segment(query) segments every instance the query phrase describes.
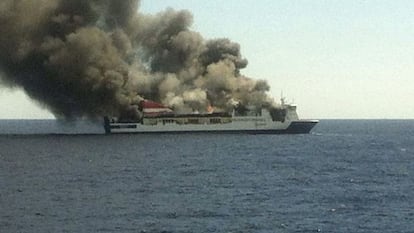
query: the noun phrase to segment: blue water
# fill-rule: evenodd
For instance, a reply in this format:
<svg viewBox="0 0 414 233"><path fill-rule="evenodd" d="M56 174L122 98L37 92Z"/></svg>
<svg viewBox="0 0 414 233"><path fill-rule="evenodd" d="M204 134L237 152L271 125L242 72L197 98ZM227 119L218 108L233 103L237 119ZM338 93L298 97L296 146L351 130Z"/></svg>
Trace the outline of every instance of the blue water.
<svg viewBox="0 0 414 233"><path fill-rule="evenodd" d="M215 135L211 134L165 135L99 135L104 132L100 125L87 122L67 123L49 121L0 121L0 160L0 232L200 232L414 232L414 120L362 120L348 121L324 120L308 135Z"/></svg>

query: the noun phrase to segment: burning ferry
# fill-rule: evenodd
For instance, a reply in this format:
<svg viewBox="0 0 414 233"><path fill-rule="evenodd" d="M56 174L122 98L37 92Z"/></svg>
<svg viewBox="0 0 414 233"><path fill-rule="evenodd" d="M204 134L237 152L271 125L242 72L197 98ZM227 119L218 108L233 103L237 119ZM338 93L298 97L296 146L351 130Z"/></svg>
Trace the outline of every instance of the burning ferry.
<svg viewBox="0 0 414 233"><path fill-rule="evenodd" d="M261 108L261 109L236 106L232 113L222 112L195 113L185 114L177 114L171 109L159 103L147 100L142 101L140 105L143 115L141 119L137 121L105 117L104 122L104 126L106 134L117 133L193 133L197 132L201 133L238 133L261 134L308 134L319 121L317 120L300 120L296 111L296 105L286 104L282 98L282 103L280 107L276 108Z"/></svg>

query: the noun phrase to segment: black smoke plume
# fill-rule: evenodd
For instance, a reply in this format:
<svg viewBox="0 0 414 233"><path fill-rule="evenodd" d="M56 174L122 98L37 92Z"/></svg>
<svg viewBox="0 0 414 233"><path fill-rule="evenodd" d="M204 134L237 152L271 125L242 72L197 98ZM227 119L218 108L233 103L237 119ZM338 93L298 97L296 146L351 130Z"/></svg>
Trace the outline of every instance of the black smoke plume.
<svg viewBox="0 0 414 233"><path fill-rule="evenodd" d="M256 106L270 104L271 101L266 93L270 86L264 81L257 81L242 75L240 70L247 66L247 60L242 57L239 45L227 39L206 40L198 33L191 30L192 16L190 12L169 9L155 15L139 13L140 0L2 0L0 4L0 71L4 85L21 88L31 97L49 109L57 118L95 118L107 115L116 116L140 117L138 103L144 98L164 103L179 112L197 111L204 112L210 104L219 110L228 111L237 103Z"/></svg>

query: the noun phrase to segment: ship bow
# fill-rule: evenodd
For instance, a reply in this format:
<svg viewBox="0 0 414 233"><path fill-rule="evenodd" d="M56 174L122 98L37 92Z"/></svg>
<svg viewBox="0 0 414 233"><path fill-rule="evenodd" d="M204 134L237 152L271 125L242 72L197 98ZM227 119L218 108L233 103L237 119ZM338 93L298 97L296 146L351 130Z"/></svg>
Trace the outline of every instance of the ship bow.
<svg viewBox="0 0 414 233"><path fill-rule="evenodd" d="M304 121L293 121L286 130L286 133L293 134L308 134L315 126L315 125L319 123L319 121L317 120L306 120Z"/></svg>

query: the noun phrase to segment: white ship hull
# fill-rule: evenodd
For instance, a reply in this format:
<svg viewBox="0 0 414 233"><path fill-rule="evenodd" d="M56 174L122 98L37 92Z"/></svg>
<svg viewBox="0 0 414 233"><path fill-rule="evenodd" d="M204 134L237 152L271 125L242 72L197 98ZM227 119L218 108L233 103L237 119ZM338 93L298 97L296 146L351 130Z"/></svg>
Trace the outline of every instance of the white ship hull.
<svg viewBox="0 0 414 233"><path fill-rule="evenodd" d="M105 127L107 133L182 133L239 133L262 134L308 134L318 122L317 120L300 120L280 122L271 122L263 121L251 121L242 118L240 119L233 119L232 123L214 124L189 124L181 125L173 123L169 124L145 125L141 123L114 123L106 122Z"/></svg>

